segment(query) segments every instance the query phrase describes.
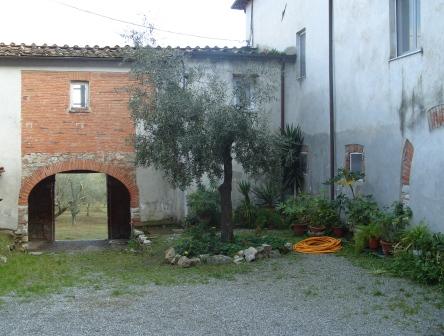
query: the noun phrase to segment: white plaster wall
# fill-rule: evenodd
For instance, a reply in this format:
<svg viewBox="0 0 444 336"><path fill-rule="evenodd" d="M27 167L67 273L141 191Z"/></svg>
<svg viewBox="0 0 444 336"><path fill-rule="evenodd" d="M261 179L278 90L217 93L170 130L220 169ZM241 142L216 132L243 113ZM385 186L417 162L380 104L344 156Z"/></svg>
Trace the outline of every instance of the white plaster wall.
<svg viewBox="0 0 444 336"><path fill-rule="evenodd" d="M296 34L302 29L306 28L306 78L298 79L296 64L287 64L286 69L285 101L286 123L300 124L305 134L305 141L309 148L308 167L310 173L306 181L306 187L308 191L321 192L325 189L323 182L329 178L329 109L328 64L328 2L323 0L277 0L273 1L261 0L254 0L249 2L246 11L246 18L247 32L249 33L251 10L253 2L253 16L254 46L264 49L274 49L291 53L296 52ZM282 19L282 14L286 4L285 14Z"/></svg>
<svg viewBox="0 0 444 336"><path fill-rule="evenodd" d="M21 78L19 69L4 67L0 65L0 166L4 167L6 171L0 178L0 196L3 200L0 203L0 228L16 229L18 208L17 204L20 186L21 174L21 147L20 124L21 86Z"/></svg>
<svg viewBox="0 0 444 336"><path fill-rule="evenodd" d="M434 230L444 231L444 178L441 173L444 162L444 128L429 132L426 111L433 106L444 103L444 19L444 0L421 1L421 44L424 52L390 61L390 43L389 0L334 0L334 50L336 133L336 158L338 167L344 166L345 144L358 143L364 145L366 173L366 180L363 186L364 192L373 194L383 206L399 199L400 187L401 157L405 139L410 139L415 149L411 174L410 203L415 215L415 221L425 219ZM254 12L253 25L255 46L287 50L296 45L296 32L305 27L307 31L306 39L307 77L304 81L295 80L295 68L287 65L286 82L286 122L300 122L306 134L309 147L309 189L316 192L323 189L319 182L328 178L328 2L319 0L306 1L302 0L253 0ZM246 10L246 30L248 39L250 31L251 0ZM287 6L285 18L280 18L286 2Z"/></svg>

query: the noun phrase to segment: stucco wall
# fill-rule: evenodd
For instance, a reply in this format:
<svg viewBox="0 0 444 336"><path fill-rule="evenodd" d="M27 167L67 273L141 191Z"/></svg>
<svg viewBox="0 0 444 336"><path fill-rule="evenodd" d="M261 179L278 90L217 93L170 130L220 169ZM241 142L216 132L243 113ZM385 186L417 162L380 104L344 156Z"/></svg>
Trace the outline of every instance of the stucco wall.
<svg viewBox="0 0 444 336"><path fill-rule="evenodd" d="M286 68L285 103L285 115L286 123L300 124L305 134L305 142L308 146L308 165L309 173L306 180L306 190L316 192L323 192L327 188L323 184L329 177L329 121L328 56L328 2L319 0L297 0L290 1L278 0L274 1L260 0L253 0L253 18L254 46L266 49L274 49L291 53L296 51L296 34L304 28L306 32L306 78L298 79L297 64L287 64ZM248 33L250 32L251 0L246 9L246 24ZM285 15L281 15L285 8Z"/></svg>
<svg viewBox="0 0 444 336"><path fill-rule="evenodd" d="M414 147L414 151L409 189L411 206L415 215L415 222L425 218L433 230L444 231L444 215L442 209L444 202L444 179L440 173L443 162L444 127L430 131L427 120L427 109L444 102L444 37L441 33L444 29L444 0L421 1L421 44L423 52L390 61L390 0L336 0L334 4L334 51L336 134L336 160L338 168L344 165L345 144L364 144L366 178L362 187L364 192L373 194L382 205L387 205L400 197L400 180L402 152L405 140L410 140ZM328 2L319 0L307 1L277 1L253 0L254 10L253 26L254 44L261 47L285 50L296 46L296 32L305 27L307 32L306 39L307 78L301 82L294 78L295 68L287 67L286 107L287 121L300 122L307 136L309 147L309 187L316 192L323 188L319 183L328 176ZM247 38L250 32L251 0L246 11ZM283 20L281 15L286 3L287 7Z"/></svg>
<svg viewBox="0 0 444 336"><path fill-rule="evenodd" d="M0 196L3 200L0 203L0 228L14 229L17 225L18 207L18 196L20 187L21 173L21 152L20 129L20 110L21 96L20 92L21 84L20 85L21 78L20 73L17 69L0 66L0 166L5 167L6 172L0 178Z"/></svg>

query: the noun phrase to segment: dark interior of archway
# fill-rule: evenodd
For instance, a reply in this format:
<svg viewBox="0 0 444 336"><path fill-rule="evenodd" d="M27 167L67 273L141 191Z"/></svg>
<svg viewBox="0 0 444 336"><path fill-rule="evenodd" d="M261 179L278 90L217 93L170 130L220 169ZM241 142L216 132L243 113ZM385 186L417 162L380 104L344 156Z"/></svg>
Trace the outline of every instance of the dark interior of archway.
<svg viewBox="0 0 444 336"><path fill-rule="evenodd" d="M31 241L78 240L119 239L128 239L131 233L130 218L130 195L126 187L118 180L108 175L88 172L77 171L69 173L57 174L44 179L35 186L29 195L28 204L28 222L29 237ZM61 199L60 188L64 189L65 199ZM77 213L76 218L72 217L72 210ZM75 198L76 205L72 204Z"/></svg>

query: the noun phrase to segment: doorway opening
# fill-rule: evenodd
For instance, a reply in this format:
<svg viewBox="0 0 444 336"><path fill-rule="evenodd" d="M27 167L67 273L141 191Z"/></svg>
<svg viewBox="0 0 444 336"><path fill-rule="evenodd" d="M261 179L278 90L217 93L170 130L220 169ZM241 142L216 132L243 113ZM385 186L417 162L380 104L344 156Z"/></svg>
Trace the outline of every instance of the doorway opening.
<svg viewBox="0 0 444 336"><path fill-rule="evenodd" d="M55 181L54 209L55 225L55 240L104 240L108 238L107 201L106 175L102 173L63 173L56 174Z"/></svg>
<svg viewBox="0 0 444 336"><path fill-rule="evenodd" d="M50 242L58 240L84 241L114 239L129 239L131 232L130 194L125 185L117 179L109 175L92 171L79 171L75 170L58 173L45 178L35 185L29 194L28 201L28 232L30 241L43 241Z"/></svg>

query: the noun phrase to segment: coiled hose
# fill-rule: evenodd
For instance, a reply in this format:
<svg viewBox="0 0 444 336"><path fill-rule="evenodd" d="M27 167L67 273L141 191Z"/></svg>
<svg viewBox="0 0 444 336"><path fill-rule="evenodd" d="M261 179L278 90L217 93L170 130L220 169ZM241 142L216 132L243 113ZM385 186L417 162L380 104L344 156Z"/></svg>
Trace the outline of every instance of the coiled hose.
<svg viewBox="0 0 444 336"><path fill-rule="evenodd" d="M293 251L301 253L312 254L334 253L338 251L342 248L341 245L341 240L326 236L321 236L319 237L311 237L303 240L293 245Z"/></svg>

